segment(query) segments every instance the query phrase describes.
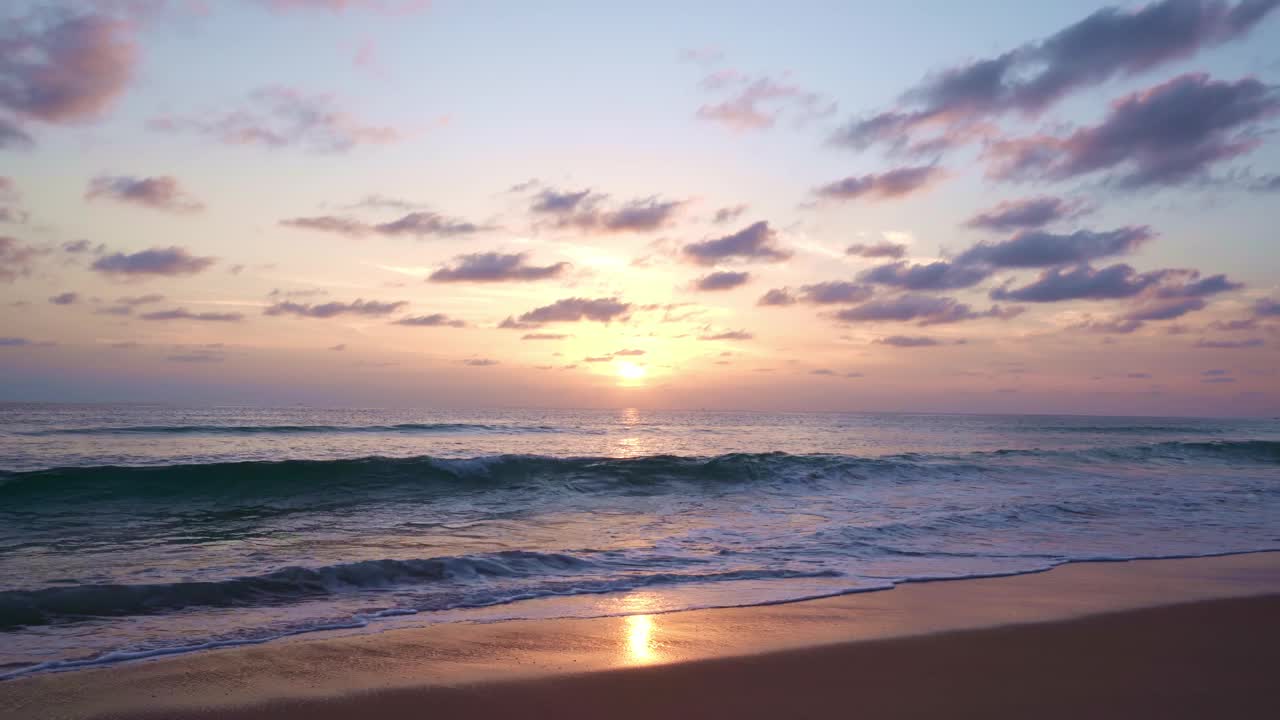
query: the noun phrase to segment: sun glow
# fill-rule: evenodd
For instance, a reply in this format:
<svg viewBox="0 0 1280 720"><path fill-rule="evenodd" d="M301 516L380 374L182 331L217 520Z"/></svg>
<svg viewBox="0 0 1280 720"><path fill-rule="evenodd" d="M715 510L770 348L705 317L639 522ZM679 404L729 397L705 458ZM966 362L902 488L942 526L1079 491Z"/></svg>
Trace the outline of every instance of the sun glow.
<svg viewBox="0 0 1280 720"><path fill-rule="evenodd" d="M615 371L624 384L639 384L645 377L647 373L646 368L633 362L626 361L616 362Z"/></svg>

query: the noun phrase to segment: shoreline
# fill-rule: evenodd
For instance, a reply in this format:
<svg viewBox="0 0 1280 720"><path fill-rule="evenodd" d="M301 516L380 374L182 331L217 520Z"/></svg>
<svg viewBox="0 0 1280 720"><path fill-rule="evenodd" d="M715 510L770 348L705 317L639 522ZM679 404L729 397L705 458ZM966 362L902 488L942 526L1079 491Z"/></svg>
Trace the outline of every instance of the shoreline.
<svg viewBox="0 0 1280 720"><path fill-rule="evenodd" d="M393 718L398 702L446 704L464 715L481 697L519 700L544 695L548 687L570 684L587 697L608 686L607 696L653 682L679 685L686 674L710 673L732 684L767 666L773 675L813 663L800 655L837 653L840 662L864 663L867 643L878 643L879 652L905 652L918 644L946 646L916 653L953 652L960 646L994 642L1015 649L1040 633L1061 634L1061 627L1101 622L1115 638L1152 623L1175 635L1187 629L1164 616L1193 614L1199 626L1219 626L1219 637L1235 637L1236 626L1252 617L1257 636L1280 633L1272 620L1280 606L1280 552L1261 552L1200 558L1069 563L1041 572L989 578L906 583L887 590L770 605L600 618L453 623L337 637L301 636L258 645L211 650L60 673L35 674L0 683L0 715L17 718L162 717L230 717L286 717L295 710L312 718L349 716L353 702L383 704ZM1280 654L1280 638L1273 638L1269 657ZM1224 647L1224 668L1236 653ZM572 705L566 705L559 716L574 717Z"/></svg>

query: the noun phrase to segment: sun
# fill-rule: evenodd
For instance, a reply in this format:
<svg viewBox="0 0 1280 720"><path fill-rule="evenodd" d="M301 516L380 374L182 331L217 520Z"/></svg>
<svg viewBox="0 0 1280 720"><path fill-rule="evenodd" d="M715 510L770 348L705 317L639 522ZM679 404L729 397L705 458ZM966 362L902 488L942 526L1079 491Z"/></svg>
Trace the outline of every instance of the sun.
<svg viewBox="0 0 1280 720"><path fill-rule="evenodd" d="M647 373L646 369L642 366L632 362L626 361L616 362L615 369L617 376L626 383L637 384L644 379Z"/></svg>

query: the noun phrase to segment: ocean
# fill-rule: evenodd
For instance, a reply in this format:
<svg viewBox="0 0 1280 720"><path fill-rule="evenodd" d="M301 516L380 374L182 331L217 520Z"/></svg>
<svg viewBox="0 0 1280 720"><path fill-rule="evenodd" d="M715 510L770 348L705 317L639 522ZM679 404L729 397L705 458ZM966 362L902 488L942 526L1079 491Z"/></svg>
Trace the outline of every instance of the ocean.
<svg viewBox="0 0 1280 720"><path fill-rule="evenodd" d="M761 604L890 588L899 583L1037 572L1071 561L1196 556L1280 549L1280 421L1119 417L528 410L447 412L296 408L185 408L143 405L0 404L0 678L320 633L354 633L446 622L667 612L680 609Z"/></svg>

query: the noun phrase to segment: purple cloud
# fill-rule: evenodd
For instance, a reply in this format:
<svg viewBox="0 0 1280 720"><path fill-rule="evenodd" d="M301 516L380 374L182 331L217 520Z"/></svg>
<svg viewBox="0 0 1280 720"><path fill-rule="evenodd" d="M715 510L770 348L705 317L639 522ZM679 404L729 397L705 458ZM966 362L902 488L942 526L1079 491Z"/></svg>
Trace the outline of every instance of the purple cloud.
<svg viewBox="0 0 1280 720"><path fill-rule="evenodd" d="M986 154L993 161L990 176L1002 179L1039 179L1064 180L1101 171L1115 171L1118 186L1129 188L1181 184L1201 176L1213 164L1240 156L1260 144L1255 124L1280 113L1280 97L1275 88L1250 77L1233 83L1211 80L1207 74L1186 74L1144 91L1135 93L1116 101L1100 124L1078 130L1067 137L1040 136L995 142Z"/></svg>
<svg viewBox="0 0 1280 720"><path fill-rule="evenodd" d="M750 272L741 272L719 271L702 276L696 281L694 286L697 290L706 291L717 291L728 290L742 286L750 281Z"/></svg>
<svg viewBox="0 0 1280 720"><path fill-rule="evenodd" d="M1265 298L1260 298L1255 303L1253 307L1253 312L1256 317L1280 317L1280 300Z"/></svg>
<svg viewBox="0 0 1280 720"><path fill-rule="evenodd" d="M767 222L761 220L735 233L718 238L685 245L682 250L683 254L698 264L711 265L720 261L737 259L750 261L779 262L790 258L792 254L776 246L776 232L770 228Z"/></svg>
<svg viewBox="0 0 1280 720"><path fill-rule="evenodd" d="M906 348L927 347L941 345L939 341L933 338L920 336L909 336L896 335L880 338L874 341L877 344Z"/></svg>
<svg viewBox="0 0 1280 720"><path fill-rule="evenodd" d="M971 228L1000 232L1035 229L1059 221L1079 216L1088 210L1083 203L1050 196L1041 196L1003 202L970 218L964 225Z"/></svg>
<svg viewBox="0 0 1280 720"><path fill-rule="evenodd" d="M687 203L683 201L672 201L662 200L654 196L632 200L612 209L605 209L604 204L609 196L588 191L560 191L548 188L535 195L529 209L534 214L551 216L555 227L607 233L650 232L669 226Z"/></svg>
<svg viewBox="0 0 1280 720"><path fill-rule="evenodd" d="M471 358L463 361L463 364L474 367L486 367L498 365L500 361L486 358Z"/></svg>
<svg viewBox="0 0 1280 720"><path fill-rule="evenodd" d="M127 23L94 13L75 14L49 12L32 15L25 21L7 17L0 31L0 107L18 117L58 124L81 122L97 118L121 95L131 79L138 49L129 34L131 28ZM0 145L22 142L26 135L16 124L6 120L7 130L0 131Z"/></svg>
<svg viewBox="0 0 1280 720"><path fill-rule="evenodd" d="M592 321L607 323L625 316L632 308L631 304L622 302L617 297L592 299L573 297L559 300L549 305L537 308L522 315L516 321L509 317L502 325L506 327L535 327L539 324L549 322L563 322Z"/></svg>
<svg viewBox="0 0 1280 720"><path fill-rule="evenodd" d="M787 289L783 288L772 289L767 292L757 301L757 305L764 306L785 306L794 304L798 301L793 294Z"/></svg>
<svg viewBox="0 0 1280 720"><path fill-rule="evenodd" d="M0 281L7 282L12 282L20 277L28 277L33 272L35 260L45 253L41 249L20 243L14 238L0 235Z"/></svg>
<svg viewBox="0 0 1280 720"><path fill-rule="evenodd" d="M192 213L204 209L204 205L190 196L182 190L176 178L169 176L138 178L123 176L99 176L91 180L85 195L86 199L106 198L121 202L177 213Z"/></svg>
<svg viewBox="0 0 1280 720"><path fill-rule="evenodd" d="M1132 11L1106 7L1053 35L996 56L953 67L933 75L903 95L901 107L849 123L834 136L833 142L861 149L877 143L908 152L930 153L983 136L993 120L1005 114L1036 115L1077 89L1099 85L1115 77L1129 77L1241 37L1278 6L1277 0L1243 0L1232 5L1220 0L1163 0Z"/></svg>
<svg viewBox="0 0 1280 720"><path fill-rule="evenodd" d="M1196 342L1195 347L1209 349L1246 349L1250 348L1261 347L1265 345L1265 341L1260 338L1252 338L1238 341L1218 341L1201 339Z"/></svg>
<svg viewBox="0 0 1280 720"><path fill-rule="evenodd" d="M544 266L534 266L527 264L528 253L503 254L490 252L457 256L454 267L442 267L431 274L427 280L434 282L484 282L533 281L558 277L571 266L566 261Z"/></svg>
<svg viewBox="0 0 1280 720"><path fill-rule="evenodd" d="M901 259L906 253L907 245L885 241L880 243L868 244L861 243L850 245L846 250L846 255L868 258L880 258Z"/></svg>
<svg viewBox="0 0 1280 720"><path fill-rule="evenodd" d="M909 293L888 298L870 301L857 306L839 311L834 316L842 322L915 322L921 326L952 323L983 318L1011 319L1021 313L1023 309L1016 307L1006 308L996 305L984 312L976 312L967 304L961 303L952 298L913 294Z"/></svg>
<svg viewBox="0 0 1280 720"><path fill-rule="evenodd" d="M316 305L296 303L288 301L274 304L265 310L264 314L272 316L291 314L301 317L320 318L330 318L344 315L375 316L384 316L394 312L409 304L405 301L383 302L358 299L349 303L341 302L332 302Z"/></svg>
<svg viewBox="0 0 1280 720"><path fill-rule="evenodd" d="M394 324L406 326L421 327L448 327L459 328L466 327L465 321L449 318L447 315L439 313L426 315L405 317L395 321Z"/></svg>
<svg viewBox="0 0 1280 720"><path fill-rule="evenodd" d="M1150 312L1159 314L1175 307L1190 308L1194 303L1162 303L1158 302L1181 298L1194 299L1237 289L1243 286L1231 282L1220 274L1201 280L1198 270L1167 269L1138 273L1128 264L1117 264L1096 270L1085 263L1068 269L1054 268L1045 271L1032 283L1017 289L997 288L990 293L991 299L1036 302L1052 302L1083 299L1097 300L1135 297L1149 290L1157 304L1149 306Z"/></svg>
<svg viewBox="0 0 1280 720"><path fill-rule="evenodd" d="M749 206L745 204L738 205L720 208L714 213L712 221L717 224L722 224L736 220L748 211Z"/></svg>
<svg viewBox="0 0 1280 720"><path fill-rule="evenodd" d="M193 275L206 269L216 263L216 258L193 256L184 248L172 246L167 248L155 248L129 254L125 253L114 253L100 257L90 266L93 270L110 275L138 277L149 275L163 275L170 276Z"/></svg>
<svg viewBox="0 0 1280 720"><path fill-rule="evenodd" d="M799 122L807 122L835 113L835 102L790 83L777 81L768 77L750 78L732 70L721 70L707 77L702 84L704 89L714 91L732 88L732 95L721 102L705 104L696 112L699 118L720 124L737 131L760 130L773 127L783 116L792 116Z"/></svg>
<svg viewBox="0 0 1280 720"><path fill-rule="evenodd" d="M74 292L66 292L49 298L49 303L57 305L69 305L76 304L80 299L79 293Z"/></svg>
<svg viewBox="0 0 1280 720"><path fill-rule="evenodd" d="M550 341L566 339L571 336L566 334L552 333L527 333L521 337L521 340L530 341Z"/></svg>
<svg viewBox="0 0 1280 720"><path fill-rule="evenodd" d="M419 238L427 236L451 237L471 234L491 229L471 223L448 218L432 212L413 212L391 222L374 225L373 230L383 235L394 236L408 235Z"/></svg>
<svg viewBox="0 0 1280 720"><path fill-rule="evenodd" d="M433 212L420 211L409 213L395 220L383 223L373 224L341 216L317 216L290 218L279 221L282 226L342 235L354 238L375 234L391 237L410 236L420 239L427 236L452 237L468 235L488 231L495 228L444 216Z"/></svg>
<svg viewBox="0 0 1280 720"><path fill-rule="evenodd" d="M947 290L971 287L985 280L991 274L986 268L966 266L940 261L927 264L910 264L905 261L899 261L865 270L858 278L865 282L890 286L911 290Z"/></svg>
<svg viewBox="0 0 1280 720"><path fill-rule="evenodd" d="M404 138L402 133L393 127L367 125L338 108L333 98L324 94L310 95L296 89L280 86L263 87L251 93L247 107L229 112L186 116L164 116L153 119L150 124L151 129L163 132L189 132L210 137L226 144L239 145L260 145L272 148L299 146L322 152L333 153L344 152L361 145L394 143Z"/></svg>
<svg viewBox="0 0 1280 720"><path fill-rule="evenodd" d="M209 312L193 313L184 308L176 308L170 310L147 313L140 316L141 319L148 321L188 320L214 322L240 322L244 317L241 313L223 313Z"/></svg>
<svg viewBox="0 0 1280 720"><path fill-rule="evenodd" d="M1096 232L1083 230L1068 234L1057 234L1036 230L1019 232L1009 240L997 243L978 243L955 258L957 264L966 265L981 264L1005 268L1032 268L1085 262L1131 252L1156 235L1148 226L1127 226L1112 231Z"/></svg>
<svg viewBox="0 0 1280 720"><path fill-rule="evenodd" d="M937 166L918 166L894 169L880 174L869 174L847 177L843 179L814 189L812 193L820 198L840 201L861 199L882 200L902 197L923 189L946 176L946 172Z"/></svg>
<svg viewBox="0 0 1280 720"><path fill-rule="evenodd" d="M706 341L746 341L751 340L755 337L752 333L745 331L740 330L736 331L725 331L700 335L697 340Z"/></svg>
<svg viewBox="0 0 1280 720"><path fill-rule="evenodd" d="M335 216L316 216L314 217L302 217L286 219L279 221L279 225L300 229L312 230L343 235L350 237L359 237L369 234L373 228L368 224L357 220Z"/></svg>
<svg viewBox="0 0 1280 720"><path fill-rule="evenodd" d="M406 14L423 11L430 6L430 0L256 0L261 4L265 5L276 11L317 10L339 13L349 10L363 10L393 14Z"/></svg>

